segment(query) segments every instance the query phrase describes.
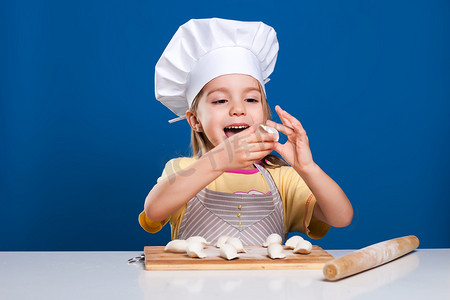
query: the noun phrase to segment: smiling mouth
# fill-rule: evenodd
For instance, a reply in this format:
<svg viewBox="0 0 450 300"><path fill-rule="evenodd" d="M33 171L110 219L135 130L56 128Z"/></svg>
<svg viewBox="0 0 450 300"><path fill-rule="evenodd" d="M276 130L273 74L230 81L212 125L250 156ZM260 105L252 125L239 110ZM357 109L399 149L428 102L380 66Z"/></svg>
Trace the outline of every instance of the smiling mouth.
<svg viewBox="0 0 450 300"><path fill-rule="evenodd" d="M234 126L229 126L224 128L224 132L227 138L228 138L248 128L250 126L246 125L241 125L237 126L233 125Z"/></svg>

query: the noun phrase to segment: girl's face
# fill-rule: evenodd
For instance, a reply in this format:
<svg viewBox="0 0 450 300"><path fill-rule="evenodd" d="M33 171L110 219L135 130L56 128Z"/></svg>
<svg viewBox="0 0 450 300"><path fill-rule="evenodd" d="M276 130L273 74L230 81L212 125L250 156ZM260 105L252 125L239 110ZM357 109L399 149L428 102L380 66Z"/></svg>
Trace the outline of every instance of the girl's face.
<svg viewBox="0 0 450 300"><path fill-rule="evenodd" d="M194 130L199 126L206 135L211 143L216 146L228 138L254 124L264 122L264 116L262 102L262 97L258 81L249 75L234 74L218 76L205 85L200 96L195 118L189 121Z"/></svg>

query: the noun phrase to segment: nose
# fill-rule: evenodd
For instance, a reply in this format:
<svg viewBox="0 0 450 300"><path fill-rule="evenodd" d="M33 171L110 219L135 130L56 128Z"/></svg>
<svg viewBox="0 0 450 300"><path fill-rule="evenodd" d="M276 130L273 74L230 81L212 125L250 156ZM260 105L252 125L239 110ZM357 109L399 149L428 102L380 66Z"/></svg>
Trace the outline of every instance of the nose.
<svg viewBox="0 0 450 300"><path fill-rule="evenodd" d="M230 110L230 115L233 116L239 116L246 115L246 111L245 106L241 101L233 101Z"/></svg>

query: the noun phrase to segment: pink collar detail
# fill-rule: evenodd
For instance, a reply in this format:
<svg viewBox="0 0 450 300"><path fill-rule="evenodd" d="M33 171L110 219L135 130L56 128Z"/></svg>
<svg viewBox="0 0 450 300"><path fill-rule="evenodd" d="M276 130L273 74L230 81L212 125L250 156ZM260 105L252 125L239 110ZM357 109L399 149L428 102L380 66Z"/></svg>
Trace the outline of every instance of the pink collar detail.
<svg viewBox="0 0 450 300"><path fill-rule="evenodd" d="M247 174L246 175L258 173L260 171L256 168L253 169L245 169L229 170L224 172L228 173L243 174Z"/></svg>
<svg viewBox="0 0 450 300"><path fill-rule="evenodd" d="M248 175L251 174L255 174L259 172L259 171L256 167L253 169L240 169L224 171L227 173L242 174ZM256 164L262 165L261 161L260 161Z"/></svg>

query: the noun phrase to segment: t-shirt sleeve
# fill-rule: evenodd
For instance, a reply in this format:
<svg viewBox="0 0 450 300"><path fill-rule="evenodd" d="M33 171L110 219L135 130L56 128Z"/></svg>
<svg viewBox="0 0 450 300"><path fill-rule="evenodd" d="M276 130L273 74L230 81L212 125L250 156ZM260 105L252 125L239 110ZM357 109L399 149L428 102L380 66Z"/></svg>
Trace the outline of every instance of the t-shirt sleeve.
<svg viewBox="0 0 450 300"><path fill-rule="evenodd" d="M139 223L144 230L151 233L155 233L161 230L169 221L169 220L175 222L174 226L171 228L178 228L179 222L185 210L185 206L180 209L171 216L162 221L153 221L148 218L144 211L140 212L138 219ZM164 179L178 172L192 164L195 160L191 158L182 157L173 159L167 162L161 176L156 180L159 182Z"/></svg>
<svg viewBox="0 0 450 300"><path fill-rule="evenodd" d="M309 238L318 239L324 237L329 230L331 226L313 217L313 212L316 201L314 196L309 188L298 173L293 168L284 166L273 172L275 182L281 195L284 207L285 229L286 232L300 232L306 234Z"/></svg>
<svg viewBox="0 0 450 300"><path fill-rule="evenodd" d="M153 221L148 218L145 213L145 211L142 211L139 215L138 219L140 224L142 228L148 232L153 233L155 233L161 230L164 225L166 225L170 218L168 218L162 221L156 222L158 221Z"/></svg>

